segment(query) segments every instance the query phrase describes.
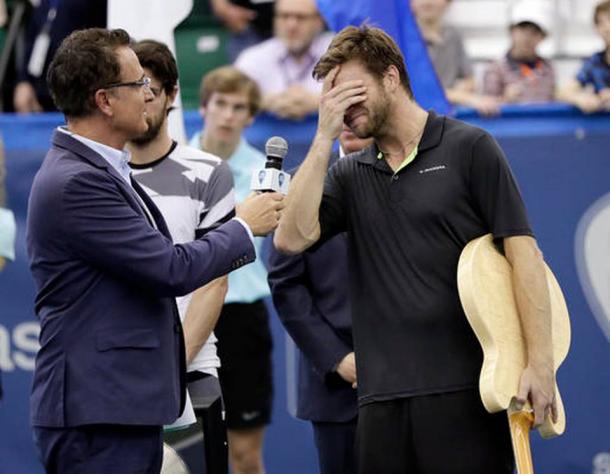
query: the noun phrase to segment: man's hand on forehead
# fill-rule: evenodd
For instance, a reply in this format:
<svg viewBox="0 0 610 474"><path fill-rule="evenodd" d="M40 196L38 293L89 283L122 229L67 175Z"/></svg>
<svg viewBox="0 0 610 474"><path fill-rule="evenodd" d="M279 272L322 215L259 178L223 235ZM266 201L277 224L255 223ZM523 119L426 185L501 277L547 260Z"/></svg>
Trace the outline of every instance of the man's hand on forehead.
<svg viewBox="0 0 610 474"><path fill-rule="evenodd" d="M334 67L324 80L322 93L319 104L318 125L318 134L328 139L333 140L339 136L342 130L346 111L352 106L366 100L366 88L363 80L349 80L334 86L340 67Z"/></svg>
<svg viewBox="0 0 610 474"><path fill-rule="evenodd" d="M323 94L335 87L335 80L340 70L340 66L337 66L331 70L324 79L323 81L323 85L322 94Z"/></svg>

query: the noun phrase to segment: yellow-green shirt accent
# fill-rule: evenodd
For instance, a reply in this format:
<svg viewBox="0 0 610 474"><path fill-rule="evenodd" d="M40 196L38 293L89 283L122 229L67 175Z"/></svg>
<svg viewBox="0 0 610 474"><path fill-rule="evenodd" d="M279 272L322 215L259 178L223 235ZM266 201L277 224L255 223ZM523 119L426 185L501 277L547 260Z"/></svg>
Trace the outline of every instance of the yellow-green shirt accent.
<svg viewBox="0 0 610 474"><path fill-rule="evenodd" d="M401 170L411 163L415 158L417 156L418 150L418 146L415 146L415 147L408 156L407 156L394 173L395 174L396 174ZM383 152L379 152L377 155L377 159L379 159L379 160L384 158Z"/></svg>

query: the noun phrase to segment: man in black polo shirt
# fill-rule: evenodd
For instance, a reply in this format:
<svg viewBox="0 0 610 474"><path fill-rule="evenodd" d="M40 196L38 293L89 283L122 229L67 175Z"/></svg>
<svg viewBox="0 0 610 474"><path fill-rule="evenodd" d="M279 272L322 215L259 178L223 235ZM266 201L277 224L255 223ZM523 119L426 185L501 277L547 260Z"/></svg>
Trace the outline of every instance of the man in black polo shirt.
<svg viewBox="0 0 610 474"><path fill-rule="evenodd" d="M457 290L456 273L460 252L469 241L490 231L501 244L513 268L515 292L528 350L528 364L522 376L518 400L531 400L537 425L548 415L554 416L554 379L551 342L550 307L541 253L534 240L519 191L501 150L488 133L461 122L422 110L413 99L402 55L390 37L378 28L348 27L337 35L313 73L324 82L318 129L307 157L291 185L288 202L273 242L281 252L295 253L345 230L349 236L350 278L359 396L358 459L360 471L367 474L440 473L512 473L514 465L506 417L485 412L476 387L483 354L462 310ZM360 137L374 137L375 145L336 162L324 180L333 140L339 135L343 121Z"/></svg>

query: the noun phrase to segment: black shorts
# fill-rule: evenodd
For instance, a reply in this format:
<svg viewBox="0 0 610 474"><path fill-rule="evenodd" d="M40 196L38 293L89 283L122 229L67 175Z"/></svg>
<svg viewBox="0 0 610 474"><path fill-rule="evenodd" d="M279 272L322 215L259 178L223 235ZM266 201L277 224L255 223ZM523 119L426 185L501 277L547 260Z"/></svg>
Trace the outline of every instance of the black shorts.
<svg viewBox="0 0 610 474"><path fill-rule="evenodd" d="M505 412L490 414L485 411L476 389L455 392L411 397L370 403L360 407L357 431L357 455L360 474L465 474L513 474L514 462L507 416Z"/></svg>
<svg viewBox="0 0 610 474"><path fill-rule="evenodd" d="M262 299L250 304L231 303L224 306L214 332L218 338L217 349L221 364L219 371L219 378L226 410L226 424L229 429L242 429L263 426L270 423L273 393L272 378L272 338L269 325L269 315Z"/></svg>

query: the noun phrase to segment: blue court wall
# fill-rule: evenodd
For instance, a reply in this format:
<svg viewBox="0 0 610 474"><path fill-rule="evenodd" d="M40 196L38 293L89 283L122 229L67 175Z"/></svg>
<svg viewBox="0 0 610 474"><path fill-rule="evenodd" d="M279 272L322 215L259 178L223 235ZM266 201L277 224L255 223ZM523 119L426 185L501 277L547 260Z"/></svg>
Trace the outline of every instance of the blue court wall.
<svg viewBox="0 0 610 474"><path fill-rule="evenodd" d="M567 434L554 440L542 441L536 433L532 436L536 472L554 474L602 473L610 470L610 357L610 319L608 305L610 287L610 114L585 116L566 105L505 108L500 118L485 119L468 110L458 110L458 117L489 130L497 138L505 151L520 185L539 244L564 290L572 322L572 343L570 352L557 376L568 417ZM42 473L33 449L28 421L28 399L31 374L37 344L38 326L33 311L34 288L27 266L24 235L27 200L32 180L48 147L53 128L63 122L61 115L49 114L31 117L0 115L0 132L4 138L8 170L7 189L10 207L15 211L18 227L17 262L9 263L0 276L0 365L5 393L0 409L0 473ZM273 422L267 436L265 451L269 474L307 474L316 472L316 461L309 426L289 415L293 404L293 353L277 318L273 315L275 394ZM286 169L302 161L316 127L315 117L290 124L264 115L246 133L252 143L260 148L271 135L285 136L290 146ZM185 117L187 131L190 135L202 125L196 112L186 112Z"/></svg>

